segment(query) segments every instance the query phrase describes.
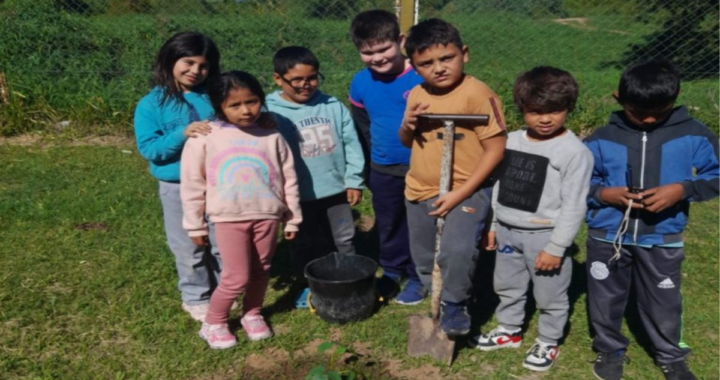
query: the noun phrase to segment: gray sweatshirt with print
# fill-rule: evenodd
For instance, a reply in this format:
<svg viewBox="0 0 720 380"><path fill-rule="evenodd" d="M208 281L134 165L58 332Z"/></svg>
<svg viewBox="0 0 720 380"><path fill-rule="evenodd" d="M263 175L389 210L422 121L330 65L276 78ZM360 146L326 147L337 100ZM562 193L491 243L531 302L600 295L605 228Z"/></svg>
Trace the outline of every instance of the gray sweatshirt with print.
<svg viewBox="0 0 720 380"><path fill-rule="evenodd" d="M584 219L587 208L586 200L589 188L593 165L593 156L586 146L569 130L562 135L546 141L531 141L527 139L525 130L510 133L507 141L505 158L498 173L498 180L494 187L492 201L494 214L491 228L493 232L498 221L512 229L531 230L553 230L550 241L544 249L549 254L561 257L572 243Z"/></svg>

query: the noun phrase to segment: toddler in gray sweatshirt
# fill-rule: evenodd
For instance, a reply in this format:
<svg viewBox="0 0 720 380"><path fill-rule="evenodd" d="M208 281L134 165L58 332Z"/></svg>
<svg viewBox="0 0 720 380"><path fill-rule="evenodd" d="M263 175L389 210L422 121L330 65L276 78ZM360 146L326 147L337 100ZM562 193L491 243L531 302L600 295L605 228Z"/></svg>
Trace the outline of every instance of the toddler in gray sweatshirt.
<svg viewBox="0 0 720 380"><path fill-rule="evenodd" d="M545 371L551 368L559 354L558 345L568 318L569 302L567 293L572 273L572 260L565 256L567 248L571 246L585 216L587 197L593 165L593 155L578 138L564 126L567 115L574 107L578 94L577 84L568 72L551 67L537 67L519 76L514 85L514 100L522 114L527 127L509 134L503 163L496 174L492 205L494 213L490 231L486 239L486 250L496 249L496 261L494 273L494 288L500 299L495 315L500 326L489 332L475 337L470 341L482 351L521 347L526 301L530 280L533 284L533 294L540 314L536 342L528 351L522 366L535 371Z"/></svg>

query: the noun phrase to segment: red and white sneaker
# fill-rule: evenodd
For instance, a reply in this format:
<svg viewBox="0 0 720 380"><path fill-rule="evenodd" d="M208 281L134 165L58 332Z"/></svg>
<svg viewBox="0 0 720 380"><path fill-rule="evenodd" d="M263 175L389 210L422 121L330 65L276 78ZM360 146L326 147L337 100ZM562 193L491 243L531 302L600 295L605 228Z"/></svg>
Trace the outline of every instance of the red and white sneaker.
<svg viewBox="0 0 720 380"><path fill-rule="evenodd" d="M273 334L261 315L250 315L242 318L241 320L241 324L247 335L250 340L255 341L270 338Z"/></svg>
<svg viewBox="0 0 720 380"><path fill-rule="evenodd" d="M212 349L224 349L234 347L237 343L237 339L229 330L227 324L216 324L214 325L203 322L202 328L199 332L199 336L207 342Z"/></svg>
<svg viewBox="0 0 720 380"><path fill-rule="evenodd" d="M535 371L543 372L550 369L559 355L559 351L557 345L553 345L542 342L538 340L527 352L527 356L523 363L523 367Z"/></svg>
<svg viewBox="0 0 720 380"><path fill-rule="evenodd" d="M470 345L482 351L490 351L505 348L517 348L521 346L522 340L522 335L520 330L513 332L509 332L501 327L498 327L486 334L483 334L470 338Z"/></svg>

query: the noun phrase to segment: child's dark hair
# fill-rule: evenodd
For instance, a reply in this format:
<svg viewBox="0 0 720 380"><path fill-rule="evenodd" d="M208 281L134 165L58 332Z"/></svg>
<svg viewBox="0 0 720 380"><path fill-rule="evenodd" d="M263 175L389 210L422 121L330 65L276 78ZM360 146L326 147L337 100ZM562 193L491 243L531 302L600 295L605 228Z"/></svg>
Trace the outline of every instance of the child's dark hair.
<svg viewBox="0 0 720 380"><path fill-rule="evenodd" d="M290 69L299 64L312 66L317 71L319 71L320 67L319 59L307 48L298 46L290 46L279 49L275 54L273 58L274 72L280 75L286 74Z"/></svg>
<svg viewBox="0 0 720 380"><path fill-rule="evenodd" d="M208 81L207 91L210 101L215 112L215 116L220 120L227 121L222 109L222 106L231 90L236 89L246 89L260 98L262 107L265 107L265 93L260 83L253 75L243 71L229 71L221 74L211 81Z"/></svg>
<svg viewBox="0 0 720 380"><path fill-rule="evenodd" d="M558 111L573 111L578 97L578 86L575 80L569 72L554 67L544 66L539 66L521 74L516 80L513 89L513 97L516 105L521 113L532 112L548 113Z"/></svg>
<svg viewBox="0 0 720 380"><path fill-rule="evenodd" d="M182 103L185 102L181 89L177 86L176 81L173 75L173 70L176 63L180 58L195 56L204 56L208 65L208 80L219 74L220 70L219 66L220 54L214 42L208 37L200 33L194 32L181 32L174 35L163 44L156 58L153 68L153 74L152 85L161 87L163 91L161 102L162 105L171 98Z"/></svg>
<svg viewBox="0 0 720 380"><path fill-rule="evenodd" d="M400 29L398 20L396 15L384 10L377 9L362 12L356 15L352 21L350 28L350 33L351 39L357 48L367 45L381 43L387 41L398 42L400 35Z"/></svg>
<svg viewBox="0 0 720 380"><path fill-rule="evenodd" d="M633 66L625 71L622 75L619 83L618 92L618 99L621 104L628 104L646 109L650 109L665 106L675 102L679 94L680 88L680 74L676 68L671 63L664 61L650 61Z"/></svg>
<svg viewBox="0 0 720 380"><path fill-rule="evenodd" d="M455 44L460 50L464 46L461 39L459 31L451 24L441 19L433 18L418 23L409 30L409 34L405 43L406 54L410 57L415 53L421 53L429 48L437 45L441 45L445 46L449 44Z"/></svg>

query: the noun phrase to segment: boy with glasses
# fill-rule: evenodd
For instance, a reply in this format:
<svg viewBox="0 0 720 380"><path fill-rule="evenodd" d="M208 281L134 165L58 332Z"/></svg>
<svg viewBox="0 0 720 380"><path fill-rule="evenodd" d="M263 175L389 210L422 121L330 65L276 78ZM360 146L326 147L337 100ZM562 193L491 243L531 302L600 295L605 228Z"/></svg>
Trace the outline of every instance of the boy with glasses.
<svg viewBox="0 0 720 380"><path fill-rule="evenodd" d="M296 238L292 243L293 259L296 275L302 280L305 266L311 261L333 252L344 254L355 254L353 239L355 232L351 207L357 205L362 198L364 158L361 146L349 110L336 98L323 93L317 89L323 77L319 71L320 63L314 54L307 48L295 46L281 48L274 56L274 82L281 89L267 96L267 108L274 116L279 131L289 144L294 156L299 185L303 222ZM297 306L303 307L306 290L298 298Z"/></svg>

